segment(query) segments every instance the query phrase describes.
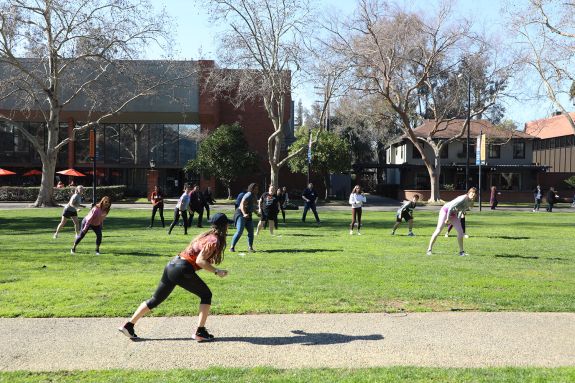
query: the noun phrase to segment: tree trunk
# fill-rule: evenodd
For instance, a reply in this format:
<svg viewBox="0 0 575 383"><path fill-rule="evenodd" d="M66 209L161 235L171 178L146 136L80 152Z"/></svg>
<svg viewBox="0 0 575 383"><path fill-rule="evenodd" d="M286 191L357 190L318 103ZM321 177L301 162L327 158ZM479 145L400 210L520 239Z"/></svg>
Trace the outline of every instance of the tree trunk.
<svg viewBox="0 0 575 383"><path fill-rule="evenodd" d="M32 207L52 207L57 205L53 198L54 178L56 163L57 156L55 155L53 156L45 156L42 162L42 176L40 188L38 196Z"/></svg>
<svg viewBox="0 0 575 383"><path fill-rule="evenodd" d="M231 189L228 185L227 189L228 193L228 197L227 198L228 200L232 200L232 196Z"/></svg>
<svg viewBox="0 0 575 383"><path fill-rule="evenodd" d="M330 180L330 176L329 173L325 175L324 176L323 178L325 191L324 200L328 201L329 199Z"/></svg>
<svg viewBox="0 0 575 383"><path fill-rule="evenodd" d="M439 179L440 179L439 175L440 171L437 167L431 166L426 164L426 168L427 168L430 179L430 184L431 192L429 201L436 202L440 201L440 192Z"/></svg>
<svg viewBox="0 0 575 383"><path fill-rule="evenodd" d="M279 173L280 169L277 165L277 163L270 163L270 185L272 185L277 188L279 185Z"/></svg>

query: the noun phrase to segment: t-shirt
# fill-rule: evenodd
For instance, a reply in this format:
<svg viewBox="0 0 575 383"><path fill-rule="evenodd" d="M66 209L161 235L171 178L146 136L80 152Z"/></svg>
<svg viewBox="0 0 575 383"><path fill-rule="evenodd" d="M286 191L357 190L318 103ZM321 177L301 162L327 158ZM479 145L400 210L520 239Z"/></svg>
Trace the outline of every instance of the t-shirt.
<svg viewBox="0 0 575 383"><path fill-rule="evenodd" d="M65 211L72 212L77 212L77 208L80 207L81 201L81 195L76 193L71 196L69 202L65 205L64 209L64 213Z"/></svg>
<svg viewBox="0 0 575 383"><path fill-rule="evenodd" d="M306 188L303 193L302 196L308 199L310 201L308 202L314 203L317 198L317 194L316 194L315 190L307 188Z"/></svg>
<svg viewBox="0 0 575 383"><path fill-rule="evenodd" d="M413 215L413 211L416 207L416 203L412 201L406 201L397 211L397 217L401 217L403 213L409 214L411 216Z"/></svg>
<svg viewBox="0 0 575 383"><path fill-rule="evenodd" d="M190 198L188 194L189 193L184 192L179 199L177 204L176 207L177 208L181 211L186 211L188 208L190 202Z"/></svg>
<svg viewBox="0 0 575 383"><path fill-rule="evenodd" d="M366 197L362 194L355 193L351 193L349 199L349 204L351 204L352 208L361 208L364 202L365 203L366 201Z"/></svg>
<svg viewBox="0 0 575 383"><path fill-rule="evenodd" d="M207 253L205 258L211 263L213 263L212 257L217 249L218 237L214 234L210 234L190 243L186 249L185 249L179 254L180 258L184 259L188 262L193 266L194 270L198 270L202 268L196 264L197 256L198 256L202 250L205 250Z"/></svg>
<svg viewBox="0 0 575 383"><path fill-rule="evenodd" d="M279 210L278 207L278 199L276 195L271 195L267 192L264 192L261 197L262 205L262 209L266 215L275 214L277 214Z"/></svg>

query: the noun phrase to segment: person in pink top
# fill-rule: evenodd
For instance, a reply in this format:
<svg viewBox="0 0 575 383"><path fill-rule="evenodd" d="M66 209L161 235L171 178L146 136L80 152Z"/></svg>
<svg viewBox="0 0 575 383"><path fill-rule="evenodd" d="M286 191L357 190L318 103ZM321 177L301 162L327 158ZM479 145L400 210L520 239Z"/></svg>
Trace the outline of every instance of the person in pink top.
<svg viewBox="0 0 575 383"><path fill-rule="evenodd" d="M209 221L212 225L210 230L201 234L191 241L187 248L169 262L164 269L159 285L151 298L141 303L127 323L117 329L131 339L137 339L134 326L140 318L162 303L169 296L177 285L196 295L200 298L198 321L198 326L192 338L199 342L213 340L214 336L206 330L205 325L211 306L212 293L206 284L197 273L201 269L220 277L224 277L228 274L227 270L219 269L214 266L220 264L223 260L226 243L226 237L229 223L231 223L224 213L215 213Z"/></svg>
<svg viewBox="0 0 575 383"><path fill-rule="evenodd" d="M102 230L103 222L110 210L111 206L111 201L110 197L106 196L101 199L101 201L95 205L82 221L81 226L81 231L79 235L77 235L73 246L70 252L73 256L75 254L76 248L90 229L92 229L96 234L96 255L100 255L100 246L102 239Z"/></svg>

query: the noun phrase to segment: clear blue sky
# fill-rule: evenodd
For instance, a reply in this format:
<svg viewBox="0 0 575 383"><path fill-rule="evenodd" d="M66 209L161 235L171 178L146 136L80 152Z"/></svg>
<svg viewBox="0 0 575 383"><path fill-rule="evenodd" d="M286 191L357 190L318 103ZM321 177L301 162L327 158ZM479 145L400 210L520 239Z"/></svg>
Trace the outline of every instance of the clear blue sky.
<svg viewBox="0 0 575 383"><path fill-rule="evenodd" d="M153 0L159 6L165 6L168 12L176 21L174 28L174 33L176 40L177 59L217 59L216 42L217 29L209 23L206 12L196 4L195 0ZM465 17L473 18L477 26L486 30L491 33L497 33L501 28L501 20L500 0L460 0L455 3L455 12ZM507 106L506 117L516 122L520 128L527 121L546 117L550 115L553 109L548 102L539 102L530 104L514 102L510 102ZM338 14L347 14L352 13L356 5L356 0L317 0L318 8L331 12L338 9ZM423 10L438 6L439 0L400 0L398 4L403 5L408 9ZM307 89L294 89L294 100L302 99L304 106L309 107L316 97ZM154 53L150 53L153 59Z"/></svg>

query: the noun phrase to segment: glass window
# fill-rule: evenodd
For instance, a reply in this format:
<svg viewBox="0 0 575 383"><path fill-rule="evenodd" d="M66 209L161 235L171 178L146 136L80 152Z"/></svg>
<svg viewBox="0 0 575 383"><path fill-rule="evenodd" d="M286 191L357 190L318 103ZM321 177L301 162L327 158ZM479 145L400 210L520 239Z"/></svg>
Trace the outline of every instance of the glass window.
<svg viewBox="0 0 575 383"><path fill-rule="evenodd" d="M68 149L68 145L64 145L60 150L58 153L58 158L57 162L58 166L65 167L67 164ZM68 137L68 124L66 123L62 123L61 125L60 123L59 134L59 141L57 142L61 142Z"/></svg>
<svg viewBox="0 0 575 383"><path fill-rule="evenodd" d="M179 156L178 153L178 144L179 138L178 129L178 125L170 124L164 124L164 164L169 165L177 165Z"/></svg>
<svg viewBox="0 0 575 383"><path fill-rule="evenodd" d="M500 153L501 147L500 145L496 145L490 144L489 146L489 150L488 157L494 159L496 159L500 158Z"/></svg>
<svg viewBox="0 0 575 383"><path fill-rule="evenodd" d="M6 160L10 160L14 158L14 137L13 128L8 125L7 123L0 121L0 158Z"/></svg>
<svg viewBox="0 0 575 383"><path fill-rule="evenodd" d="M149 162L149 125L143 123L141 124L134 124L135 158L134 163L148 166Z"/></svg>
<svg viewBox="0 0 575 383"><path fill-rule="evenodd" d="M149 160L155 160L156 164L160 164L164 162L163 159L164 148L163 147L163 133L164 129L163 125L159 124L153 124L149 126Z"/></svg>
<svg viewBox="0 0 575 383"><path fill-rule="evenodd" d="M443 159L447 159L449 155L449 149L448 151L449 145L450 144L444 144L440 152L440 158Z"/></svg>
<svg viewBox="0 0 575 383"><path fill-rule="evenodd" d="M89 131L85 129L76 133L75 138L75 161L79 163L87 163L91 162L89 151Z"/></svg>
<svg viewBox="0 0 575 383"><path fill-rule="evenodd" d="M525 157L525 142L516 140L513 143L513 158L516 159L524 159Z"/></svg>
<svg viewBox="0 0 575 383"><path fill-rule="evenodd" d="M420 152L415 146L416 145L411 145L412 147L412 158L415 159L421 159L422 157L421 153ZM425 146L425 145L422 141L420 144L422 149L424 150Z"/></svg>
<svg viewBox="0 0 575 383"><path fill-rule="evenodd" d="M199 138L200 130L200 125L180 125L179 128L180 139L179 142L179 162L180 166L184 166L190 160L196 158L197 152L197 142Z"/></svg>
<svg viewBox="0 0 575 383"><path fill-rule="evenodd" d="M120 163L132 164L136 163L135 152L135 139L134 126L131 124L120 124Z"/></svg>
<svg viewBox="0 0 575 383"><path fill-rule="evenodd" d="M105 146L104 150L105 158L105 162L108 163L115 164L119 162L120 128L118 125L105 125Z"/></svg>

